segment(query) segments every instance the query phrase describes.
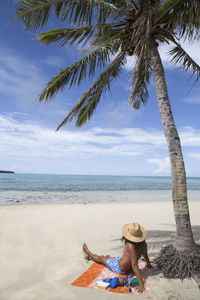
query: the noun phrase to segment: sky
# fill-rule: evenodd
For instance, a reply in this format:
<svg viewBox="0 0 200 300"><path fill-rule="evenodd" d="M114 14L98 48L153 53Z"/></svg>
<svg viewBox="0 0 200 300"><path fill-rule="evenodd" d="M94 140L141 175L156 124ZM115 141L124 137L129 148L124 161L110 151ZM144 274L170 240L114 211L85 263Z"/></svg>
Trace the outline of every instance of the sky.
<svg viewBox="0 0 200 300"><path fill-rule="evenodd" d="M63 68L80 59L80 46L72 48L40 45L38 41L31 39L37 34L33 32L26 33L20 21L10 22L14 15L16 0L0 0L0 141L0 170L12 170L18 173L72 174L155 176L171 176L167 146L162 127L156 98L154 82L152 77L149 87L150 98L147 104L137 111L129 107L128 99L130 90L130 73L134 65L135 57L130 57L120 77L112 83L112 92L104 95L91 120L80 128L76 128L73 122L64 126L56 133L55 129L78 100L81 94L88 88L92 81L87 81L79 87L66 88L61 92L50 102L39 103L35 100L47 82ZM171 64L168 52L173 46L163 46L159 49L164 66L169 96L176 125L180 135L187 176L200 176L200 120L199 116L200 106L200 82L194 86L190 74ZM186 42L180 42L196 62L200 64L199 45ZM52 17L45 29L57 27L57 21Z"/></svg>

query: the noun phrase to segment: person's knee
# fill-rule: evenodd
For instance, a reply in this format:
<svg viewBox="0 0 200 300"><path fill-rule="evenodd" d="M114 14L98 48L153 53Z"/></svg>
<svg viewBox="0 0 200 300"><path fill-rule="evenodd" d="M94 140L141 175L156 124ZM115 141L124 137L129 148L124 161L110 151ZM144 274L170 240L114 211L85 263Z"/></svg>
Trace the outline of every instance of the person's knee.
<svg viewBox="0 0 200 300"><path fill-rule="evenodd" d="M101 256L101 260L102 262L101 263L106 266L107 260L108 258L104 256Z"/></svg>

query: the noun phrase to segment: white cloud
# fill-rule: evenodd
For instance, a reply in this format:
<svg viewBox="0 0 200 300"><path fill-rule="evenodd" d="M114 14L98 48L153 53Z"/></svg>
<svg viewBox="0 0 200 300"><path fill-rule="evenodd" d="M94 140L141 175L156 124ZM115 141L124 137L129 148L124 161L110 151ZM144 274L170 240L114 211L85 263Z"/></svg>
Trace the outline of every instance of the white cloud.
<svg viewBox="0 0 200 300"><path fill-rule="evenodd" d="M111 101L104 103L104 110L95 115L95 119L92 120L92 121L94 125L97 121L97 124L101 124L103 119L103 122L104 126L109 127L124 127L129 125L132 123L136 116L140 116L142 114L141 110L135 110L131 107L130 109L127 99L124 102L123 100L119 103L115 103L118 101Z"/></svg>
<svg viewBox="0 0 200 300"><path fill-rule="evenodd" d="M101 132L119 135L123 136L124 142L132 143L136 143L141 144L139 143L146 145L162 146L166 146L166 142L162 131L155 130L145 130L138 128L123 128L119 130L115 129L107 129L100 128L96 129L100 132Z"/></svg>
<svg viewBox="0 0 200 300"><path fill-rule="evenodd" d="M192 104L200 104L200 96L193 96L195 97L191 97L184 99L184 102Z"/></svg>
<svg viewBox="0 0 200 300"><path fill-rule="evenodd" d="M199 43L196 42L192 43L186 40L187 41L181 41L180 39L180 43L183 49L191 56L194 61L200 65L199 47ZM159 50L164 67L168 69L175 68L176 66L170 62L170 57L169 52L175 45L174 46L171 42L169 45L165 44L161 45L159 48Z"/></svg>
<svg viewBox="0 0 200 300"><path fill-rule="evenodd" d="M136 61L136 56L127 56L127 61L124 67L127 71L131 71L135 65ZM120 52L118 51L115 55L111 55L111 61L113 61Z"/></svg>
<svg viewBox="0 0 200 300"><path fill-rule="evenodd" d="M193 158L200 160L200 153L190 152L192 153L188 153L187 155Z"/></svg>
<svg viewBox="0 0 200 300"><path fill-rule="evenodd" d="M183 146L194 147L200 147L200 131L193 128L194 127L187 126L183 128L179 131L181 142L181 143Z"/></svg>
<svg viewBox="0 0 200 300"><path fill-rule="evenodd" d="M158 48L161 58L163 65L165 69L171 69L175 67L170 61L170 57L168 52L172 49L173 45L164 44L162 45Z"/></svg>
<svg viewBox="0 0 200 300"><path fill-rule="evenodd" d="M55 132L50 129L28 122L17 121L16 119L0 115L0 138L1 144L0 153L1 157L15 156L32 157L64 157L68 155L74 156L78 155L83 156L87 155L92 156L98 155L127 156L131 156L140 155L151 151L157 147L161 147L165 146L165 141L162 132L151 131L134 128L114 129L93 128L89 130L66 130Z"/></svg>
<svg viewBox="0 0 200 300"><path fill-rule="evenodd" d="M60 66L64 67L64 61L61 57L52 55L50 56L48 56L44 61L46 64L52 67L62 67Z"/></svg>
<svg viewBox="0 0 200 300"><path fill-rule="evenodd" d="M0 138L1 144L0 153L1 157L15 156L52 157L65 157L66 155L77 156L75 155L83 156L87 155L92 156L98 155L127 156L132 156L145 154L165 149L167 152L167 147L163 132L153 129L127 128L115 129L117 128L105 128L95 127L85 130L78 129L74 130L67 129L56 132L46 127L26 121L20 121L16 119L17 115L16 113L15 117L8 117L0 114ZM186 127L180 130L181 134L182 145L191 147L192 146L200 147L200 132L190 127ZM159 164L158 170L167 164L167 160L164 161L156 160L155 159L150 161ZM22 114L20 119L24 119Z"/></svg>
<svg viewBox="0 0 200 300"><path fill-rule="evenodd" d="M135 65L136 61L136 57L134 56L128 56L127 58L127 62L125 66L126 70L131 71Z"/></svg>
<svg viewBox="0 0 200 300"><path fill-rule="evenodd" d="M34 62L30 61L22 56L11 49L5 47L1 47L0 50L0 90L4 95L8 95L14 97L14 99L20 103L31 103L36 98L38 94L41 90L44 85L45 81L45 77L42 73L40 69L36 66Z"/></svg>
<svg viewBox="0 0 200 300"><path fill-rule="evenodd" d="M71 161L77 160L93 159L98 161L102 159L107 159L109 160L118 159L118 157L130 159L136 157L135 165L142 159L141 164L145 170L150 166L144 166L146 161L156 166L151 174L170 175L169 157L160 158L163 154L167 155L167 145L162 130L134 128L109 128L95 127L85 130L64 128L58 132L35 123L24 120L27 116L22 114L14 113L13 117L9 117L4 115L0 115L0 150L1 164L9 166L9 162L13 166L19 166L15 169L22 172L26 166L26 161L34 161L33 165L35 172L45 164L48 169L48 162L52 165L62 165L61 161L69 165ZM182 138L182 146L191 148L193 144L196 147L200 147L200 132L191 127L186 127L180 130ZM197 152L189 153L184 149L186 155L192 157L199 159L200 155ZM42 165L37 166L37 162ZM159 158L155 158L156 154Z"/></svg>
<svg viewBox="0 0 200 300"><path fill-rule="evenodd" d="M170 62L171 58L170 57L169 52L175 45L174 46L171 42L169 45L165 43L165 44L160 45L158 49L165 69L170 69L174 68L178 66L176 66ZM182 47L194 60L196 62L200 65L199 45L199 43L195 42L193 44L188 41L180 41L180 43ZM126 67L125 65L126 70L130 71L132 70L134 66L136 61L136 57L134 56L129 56L127 60L127 62Z"/></svg>
<svg viewBox="0 0 200 300"><path fill-rule="evenodd" d="M170 164L169 157L166 157L162 159L150 158L152 159L147 159L147 162L151 163L156 165L155 170L154 168L153 173L166 174L170 174Z"/></svg>

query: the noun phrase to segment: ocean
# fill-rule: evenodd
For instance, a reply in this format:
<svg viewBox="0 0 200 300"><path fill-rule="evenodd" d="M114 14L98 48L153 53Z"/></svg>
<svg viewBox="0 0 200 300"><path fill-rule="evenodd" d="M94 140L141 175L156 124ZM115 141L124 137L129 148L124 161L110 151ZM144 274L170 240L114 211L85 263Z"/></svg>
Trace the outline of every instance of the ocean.
<svg viewBox="0 0 200 300"><path fill-rule="evenodd" d="M143 201L171 201L171 177L131 176L114 176L92 175L64 175L30 174L0 174L0 205L42 203L69 203L73 204L80 203L86 204L88 203L111 202L124 201L122 202ZM188 193L189 200L194 201L200 201L200 178L191 177L187 179Z"/></svg>

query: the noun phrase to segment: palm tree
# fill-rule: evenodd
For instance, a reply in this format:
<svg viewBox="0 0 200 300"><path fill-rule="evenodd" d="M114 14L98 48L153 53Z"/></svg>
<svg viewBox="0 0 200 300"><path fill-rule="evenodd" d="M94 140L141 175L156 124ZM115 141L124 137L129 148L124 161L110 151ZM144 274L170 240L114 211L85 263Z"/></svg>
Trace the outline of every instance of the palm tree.
<svg viewBox="0 0 200 300"><path fill-rule="evenodd" d="M200 75L200 68L184 50L179 43L179 38L186 38L192 41L199 39L200 17L200 0L194 0L67 0L19 0L17 5L15 18L21 20L27 30L42 29L47 22L51 13L54 12L57 18L63 22L68 24L68 28L61 28L41 33L37 36L41 44L48 44L55 43L61 46L68 45L69 47L74 45L90 43L89 49L82 51L87 54L72 65L62 69L56 76L51 79L38 97L38 101L49 100L56 96L57 92L67 86L80 85L87 77L91 78L95 75L95 71L100 69L101 73L87 91L83 93L78 101L60 124L57 129L76 118L76 126L80 126L90 119L100 100L102 93L110 89L110 84L122 71L128 56L136 55L136 62L132 71L131 92L129 98L130 105L137 109L148 101L148 85L152 74L154 75L155 85L160 115L168 146L172 176L172 193L174 212L176 224L176 236L173 244L163 248L156 260L157 265L166 277L176 277L180 278L195 277L200 274L200 248L194 241L191 227L187 197L186 176L183 158L179 136L174 121L169 100L164 71L158 48L162 43L170 43L175 46L170 52L172 62L197 75L197 80Z"/></svg>

